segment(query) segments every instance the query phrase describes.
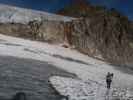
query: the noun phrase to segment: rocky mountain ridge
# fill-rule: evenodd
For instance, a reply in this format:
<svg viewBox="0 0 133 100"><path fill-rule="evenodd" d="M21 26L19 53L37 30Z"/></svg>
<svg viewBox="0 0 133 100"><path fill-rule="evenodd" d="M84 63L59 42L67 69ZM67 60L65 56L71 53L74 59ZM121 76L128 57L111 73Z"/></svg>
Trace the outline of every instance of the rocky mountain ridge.
<svg viewBox="0 0 133 100"><path fill-rule="evenodd" d="M75 45L77 49L78 49L82 52L91 56L94 57L105 60L108 62L115 64L122 65L127 66L125 65L132 67L133 63L133 38L133 22L128 20L129 19L125 16L121 14L116 10L113 8L109 10L104 7L100 6L93 6L88 3L83 5L78 4L74 4L66 7L60 10L59 13L61 13L63 15L77 17L79 18L79 20L73 21L70 26L72 31L71 37L71 41L72 45Z"/></svg>
<svg viewBox="0 0 133 100"><path fill-rule="evenodd" d="M5 6L5 8L1 6L0 7L0 18L1 22L0 27L0 33L27 38L33 39L35 40L39 40L51 43L62 43L66 42L68 44L81 52L93 57L95 57L102 60L105 60L110 63L132 67L133 63L133 23L126 17L117 12L114 8L110 11L106 11L108 10L102 8L90 6L90 9L86 10L88 11L92 11L92 13L77 13L78 16L82 16L79 18L65 17L63 16L51 14L47 13L37 12L30 10L13 7L9 7ZM12 14L11 12L13 12L13 16ZM6 21L3 19L7 19ZM8 16L11 15L10 17Z"/></svg>

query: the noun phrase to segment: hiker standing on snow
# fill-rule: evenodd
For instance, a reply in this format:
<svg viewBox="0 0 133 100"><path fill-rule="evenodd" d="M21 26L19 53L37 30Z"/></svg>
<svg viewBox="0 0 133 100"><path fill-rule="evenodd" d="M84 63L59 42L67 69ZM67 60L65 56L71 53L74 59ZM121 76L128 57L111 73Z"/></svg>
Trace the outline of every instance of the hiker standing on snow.
<svg viewBox="0 0 133 100"><path fill-rule="evenodd" d="M107 89L110 89L113 77L113 73L108 72L106 78Z"/></svg>

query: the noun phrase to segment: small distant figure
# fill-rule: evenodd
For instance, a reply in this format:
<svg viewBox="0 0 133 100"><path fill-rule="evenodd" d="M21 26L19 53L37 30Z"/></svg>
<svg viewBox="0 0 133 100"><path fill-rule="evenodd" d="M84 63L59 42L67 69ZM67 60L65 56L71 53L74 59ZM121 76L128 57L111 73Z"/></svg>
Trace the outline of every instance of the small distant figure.
<svg viewBox="0 0 133 100"><path fill-rule="evenodd" d="M108 72L106 76L106 79L107 89L110 89L112 81L114 74L109 72Z"/></svg>
<svg viewBox="0 0 133 100"><path fill-rule="evenodd" d="M26 95L24 92L19 92L15 94L12 100L27 100Z"/></svg>

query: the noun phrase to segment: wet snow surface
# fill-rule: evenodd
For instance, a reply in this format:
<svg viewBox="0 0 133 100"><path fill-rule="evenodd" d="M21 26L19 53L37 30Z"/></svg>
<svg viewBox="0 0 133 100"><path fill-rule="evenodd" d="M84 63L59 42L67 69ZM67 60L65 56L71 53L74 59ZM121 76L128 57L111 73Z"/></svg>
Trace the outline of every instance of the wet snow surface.
<svg viewBox="0 0 133 100"><path fill-rule="evenodd" d="M37 60L27 59L18 58L9 56L0 56L0 100L11 98L16 92L18 92L22 91L27 93L28 99L29 100L58 100L62 99L60 97L51 87L48 81L48 78L53 75L58 75L68 77L74 77L74 75L70 73L68 73L62 70L55 67L56 66L51 65L46 62L42 62Z"/></svg>
<svg viewBox="0 0 133 100"><path fill-rule="evenodd" d="M52 82L53 86L59 83L58 87L61 87L64 85L68 87L70 87L67 93L66 88L62 88L61 91L57 89L57 87L55 87L61 94L65 95L69 95L72 97L79 97L75 100L105 100L105 94L108 93L108 92L105 87L106 86L105 81L105 77L108 71L112 72L114 73L114 77L112 85L112 88L109 93L110 97L112 97L112 95L120 98L123 93L124 97L131 97L133 94L132 95L133 89L133 71L127 68L115 66L110 65L104 62L91 58L80 53L74 50L68 48L64 48L58 45L52 45L45 43L37 42L8 36L0 35L0 91L0 97L6 98L10 98L13 95L18 91L25 91L28 95L28 97L32 100L61 100L60 97L54 90L48 82L48 79L52 76L57 76L59 77L54 77L52 78ZM115 100L113 98L109 100ZM80 99L80 97L84 98ZM133 100L132 98L129 100ZM87 96L87 99L83 99L86 98ZM62 80L62 82L59 81ZM118 100L120 99L115 99Z"/></svg>

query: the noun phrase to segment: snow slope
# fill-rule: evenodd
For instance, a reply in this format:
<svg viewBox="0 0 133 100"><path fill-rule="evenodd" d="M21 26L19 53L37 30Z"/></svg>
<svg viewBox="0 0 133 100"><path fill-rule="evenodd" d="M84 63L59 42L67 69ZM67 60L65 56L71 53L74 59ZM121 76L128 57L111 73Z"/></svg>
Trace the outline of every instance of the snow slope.
<svg viewBox="0 0 133 100"><path fill-rule="evenodd" d="M69 21L73 19L74 18L62 16L50 13L39 11L29 9L21 8L13 6L3 5L5 4L0 4L0 22L6 23L7 22L23 23L25 24L26 23L30 21L36 20L40 20L39 21L43 19L44 20L49 20L64 21Z"/></svg>
<svg viewBox="0 0 133 100"><path fill-rule="evenodd" d="M58 91L59 91L60 94L65 96L65 98L69 97L69 100L106 100L104 99L109 100L132 100L133 98L133 97L130 92L126 89L118 88L111 88L110 90L106 89L106 87L102 85L100 85L91 81L83 82L82 80L65 77L57 76L52 76L50 79L50 81L54 88Z"/></svg>
<svg viewBox="0 0 133 100"><path fill-rule="evenodd" d="M133 73L130 69L117 67L116 66L112 66L106 63L92 58L82 54L74 50L68 48L64 48L58 45L52 45L45 43L27 40L22 39L8 36L2 35L0 35L0 55L9 56L13 56L23 58L27 58L34 59L42 61L46 61L51 64L55 65L57 67L67 71L75 74L81 79L84 81L90 81L101 84L101 85L105 86L105 77L108 71L113 72L114 74L113 87L118 87L128 89L131 91L133 91L133 85L132 87L133 81Z"/></svg>

